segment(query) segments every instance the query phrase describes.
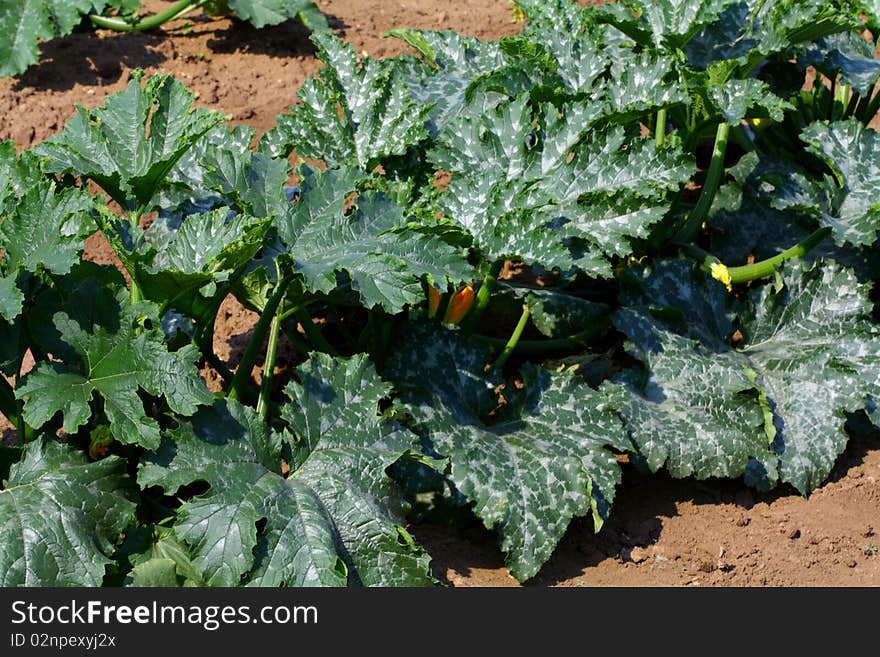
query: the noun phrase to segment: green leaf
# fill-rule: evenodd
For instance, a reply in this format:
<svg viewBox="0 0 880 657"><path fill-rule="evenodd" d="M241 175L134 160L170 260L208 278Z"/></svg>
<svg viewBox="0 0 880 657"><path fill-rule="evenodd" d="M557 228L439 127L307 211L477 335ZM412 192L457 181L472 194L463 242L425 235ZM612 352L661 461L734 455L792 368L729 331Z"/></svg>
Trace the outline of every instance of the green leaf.
<svg viewBox="0 0 880 657"><path fill-rule="evenodd" d="M211 130L181 158L169 176L176 188L166 191L167 200L163 199L163 207L176 208L208 204L208 208L218 205L232 205L239 211L261 218L282 213L289 202L284 192L289 175L289 166L285 158L273 158L261 153L255 153L249 148L256 131L248 126L235 126L232 130L221 124Z"/></svg>
<svg viewBox="0 0 880 657"><path fill-rule="evenodd" d="M24 296L22 292L18 287L16 283L16 275L14 273L8 276L0 276L0 317L11 323L17 316L21 314L24 301Z"/></svg>
<svg viewBox="0 0 880 657"><path fill-rule="evenodd" d="M319 48L318 56L326 65L318 77L309 78L297 94L303 105L291 107L291 113L278 117L276 127L267 132L261 142L261 150L271 155L285 157L295 150L299 156L321 159L330 167L354 165L369 171L385 157L405 154L408 148L427 137L425 126L428 108L415 103L393 64L388 61L369 58L358 64L353 47L330 34L315 34L312 38ZM344 112L342 117L338 110L340 106Z"/></svg>
<svg viewBox="0 0 880 657"><path fill-rule="evenodd" d="M338 273L346 272L353 287L367 307L380 305L391 313L399 312L405 305L419 302L425 298L420 279L426 273L439 283L448 279L455 283L471 279L473 272L462 249L451 246L434 236L406 229L408 221L402 208L381 193L367 191L359 193L354 210L348 214L342 213L346 200L356 188L358 179L364 175L353 169L332 170L322 174L307 169L301 189L301 198L277 224L279 235L294 259L296 270L302 273L310 290L328 293L338 287Z"/></svg>
<svg viewBox="0 0 880 657"><path fill-rule="evenodd" d="M861 25L860 12L856 11L851 3L834 0L776 0L778 2L759 4L754 32L761 44L756 49L761 53L784 52L791 46L811 43L831 35L858 29Z"/></svg>
<svg viewBox="0 0 880 657"><path fill-rule="evenodd" d="M798 211L796 207L803 188L789 184L804 175L788 163L776 161L751 154L744 157L731 171L738 178L719 190L710 220L712 253L729 266L748 264L749 258L759 261L776 256L785 249L801 242L816 230L818 224L816 216L811 211ZM857 249L847 245L838 247L829 236L802 258L811 261L827 257L853 270L860 280L867 281L880 277L880 254L871 249ZM789 208L785 210L776 209L775 205Z"/></svg>
<svg viewBox="0 0 880 657"><path fill-rule="evenodd" d="M230 7L239 19L250 21L256 28L261 28L267 25L276 25L294 18L300 18L304 24L312 30L330 31L326 19L311 0L227 0Z"/></svg>
<svg viewBox="0 0 880 657"><path fill-rule="evenodd" d="M4 213L11 211L15 205L26 193L30 188L44 182L44 178L40 160L28 151L24 151L18 157L15 145L12 141L0 142L0 213Z"/></svg>
<svg viewBox="0 0 880 657"><path fill-rule="evenodd" d="M654 44L659 47L681 48L702 29L717 21L725 9L736 2L736 0L656 0L652 2L639 2L642 9L642 18L647 24L652 35Z"/></svg>
<svg viewBox="0 0 880 657"><path fill-rule="evenodd" d="M564 338L586 330L595 325L607 322L610 310L607 305L593 302L570 295L548 290L529 290L525 297L525 302L530 312L531 319L537 329L544 335L551 338Z"/></svg>
<svg viewBox="0 0 880 657"><path fill-rule="evenodd" d="M61 133L36 146L34 152L47 159L46 170L55 173L70 173L92 179L125 209L139 213L152 209L154 196L167 181L167 176L181 157L224 117L221 113L191 107L194 96L178 81L164 74L154 76L141 86L141 72L135 72L126 90L111 96L100 109L90 110L78 105L77 113L67 124Z"/></svg>
<svg viewBox="0 0 880 657"><path fill-rule="evenodd" d="M474 504L474 511L488 528L498 531L511 573L521 581L531 578L549 557L573 517L591 514L597 531L608 514L621 473L612 449L626 449L623 429L616 414L603 394L588 387L570 371L556 374L527 365L522 372L522 390L509 381L503 390L504 404L500 406L495 389L501 381L483 371L489 355L453 331L422 325L413 325L389 360L387 374L401 393L402 406L424 430L437 452L450 460L449 475L457 488Z"/></svg>
<svg viewBox="0 0 880 657"><path fill-rule="evenodd" d="M26 586L100 586L117 538L134 515L135 505L129 500L125 461L114 456L89 464L83 455L52 438L45 438L28 444L24 449L21 461L12 467L10 477L0 492L0 585L5 587Z"/></svg>
<svg viewBox="0 0 880 657"><path fill-rule="evenodd" d="M475 81L502 69L508 65L508 58L497 41L486 41L449 31L436 31L396 29L386 35L399 38L413 47L431 63L432 67L401 69L401 76L408 88L412 97L420 106L428 108L426 128L432 138L458 117L464 116L475 118L507 99L507 95L496 91L479 90L474 85Z"/></svg>
<svg viewBox="0 0 880 657"><path fill-rule="evenodd" d="M805 65L810 64L831 79L835 79L839 72L842 82L850 85L861 95L869 94L873 86L880 78L880 61L874 58L874 45L855 32L847 32L826 37L813 44L799 60Z"/></svg>
<svg viewBox="0 0 880 657"><path fill-rule="evenodd" d="M829 203L823 198L818 200L822 208L821 224L833 227L835 241L839 244L847 243L869 246L875 242L880 225L880 138L875 130L866 128L854 118L846 121L831 123L819 122L811 124L800 136L808 145L808 150L826 162L834 174L834 179L826 177L826 188L834 191Z"/></svg>
<svg viewBox="0 0 880 657"><path fill-rule="evenodd" d="M201 288L212 283L221 283L242 272L260 250L271 222L267 219L256 219L247 215L231 213L225 206L206 213L190 215L182 219L175 217L158 218L144 234L154 255L150 264L139 269L138 279L145 296L163 304L166 309L172 307L188 314L197 313Z"/></svg>
<svg viewBox="0 0 880 657"><path fill-rule="evenodd" d="M452 180L439 201L444 213L468 231L486 259L514 258L535 264L567 270L575 264L592 275L610 276L609 256L630 253L629 238L647 236L647 226L663 217L668 206L663 200L667 190L676 189L691 176L693 165L675 149L657 149L651 141L636 139L618 127L588 133L592 121L598 118L602 109L586 103L567 104L563 118L552 104L546 106L534 117L526 94L477 120L461 119L448 127L429 154L435 166L453 173ZM582 240L575 249L570 240Z"/></svg>
<svg viewBox="0 0 880 657"><path fill-rule="evenodd" d="M204 573L208 585L303 586L410 586L431 584L427 555L414 544L402 526L401 503L392 481L385 474L385 469L415 448L414 437L378 416L378 401L390 393L364 356L336 361L317 353L301 370L302 384L290 383L286 391L292 400L283 411L295 436L290 476L281 475L282 443L252 411L233 402L219 402L173 431L156 456L143 463L138 477L142 486L161 485L169 492L193 481L207 481L211 486L208 493L183 504L174 531L193 547L193 563ZM258 533L256 524L264 518L266 526Z"/></svg>
<svg viewBox="0 0 880 657"><path fill-rule="evenodd" d="M700 30L684 47L690 65L703 70L707 69L714 63L730 61L742 66L744 72L748 72L763 59L778 54L785 60L790 59L792 47L813 43L831 35L848 32L858 28L860 23L858 14L849 3L832 0L776 0L770 3L759 0L748 0L740 2L729 2L718 20Z"/></svg>
<svg viewBox="0 0 880 657"><path fill-rule="evenodd" d="M742 120L748 116L760 116L760 114L750 112L753 108L766 115L774 121L781 122L784 118L785 110L794 108L791 104L775 95L770 89L768 84L754 78L729 79L709 87L709 95L711 100L720 111L726 122L733 126L740 124Z"/></svg>
<svg viewBox="0 0 880 657"><path fill-rule="evenodd" d="M101 322L85 326L65 311L54 314L54 323L62 338L80 357L76 362L53 363L41 362L16 391L17 399L25 398L24 415L26 423L39 428L60 410L66 431L75 432L93 416L90 402L96 393L101 401L114 438L123 444L137 444L153 450L160 444L159 426L155 419L148 417L138 392L140 388L153 395L164 396L173 411L184 416L192 415L199 405L212 403L212 399L194 364L198 356L197 349L190 344L175 352L167 351L154 304L146 303L127 305L127 292L123 289L117 298L100 309ZM143 326L144 316L152 323L151 329Z"/></svg>
<svg viewBox="0 0 880 657"><path fill-rule="evenodd" d="M130 573L124 578L125 585L135 587L155 587L204 586L202 575L192 563L188 548L176 535L173 528L157 525L149 525L129 532L117 555L124 564L132 566Z"/></svg>
<svg viewBox="0 0 880 657"><path fill-rule="evenodd" d="M20 74L37 61L39 53L38 42L45 41L71 33L85 15L93 11L100 13L108 6L114 6L119 2L104 0L0 0L0 25L4 26L0 34L0 77L10 76Z"/></svg>
<svg viewBox="0 0 880 657"><path fill-rule="evenodd" d="M674 476L746 476L747 481L764 488L780 479L806 494L823 482L848 439L843 427L847 414L865 408L880 379L880 333L870 320L871 306L864 288L851 272L832 263L788 265L780 274L781 285L768 285L754 291L738 313L742 341L732 346L727 306L720 303L725 288L706 276L681 274L670 297L670 280L684 265L661 263L658 276L643 279L643 302L621 310L614 323L634 341L634 354L647 364L644 374L631 370L613 389L617 394L625 423L640 454L653 470L665 465ZM709 305L701 315L696 314L695 299ZM675 322L687 316L684 331ZM676 312L658 312L664 305Z"/></svg>
<svg viewBox="0 0 880 657"><path fill-rule="evenodd" d="M607 100L609 117L626 118L638 118L646 111L690 102L687 91L679 80L672 57L658 55L651 51L644 51L638 54L618 58L611 65L611 76L607 84L604 95Z"/></svg>
<svg viewBox="0 0 880 657"><path fill-rule="evenodd" d="M55 274L66 274L79 259L85 240L96 228L91 215L92 203L88 195L77 189L58 190L55 183L41 183L33 186L14 205L0 225L0 263L5 259L6 278L0 277L0 315L11 321L21 310L22 295L14 286L16 276L20 271L38 272L43 268Z"/></svg>

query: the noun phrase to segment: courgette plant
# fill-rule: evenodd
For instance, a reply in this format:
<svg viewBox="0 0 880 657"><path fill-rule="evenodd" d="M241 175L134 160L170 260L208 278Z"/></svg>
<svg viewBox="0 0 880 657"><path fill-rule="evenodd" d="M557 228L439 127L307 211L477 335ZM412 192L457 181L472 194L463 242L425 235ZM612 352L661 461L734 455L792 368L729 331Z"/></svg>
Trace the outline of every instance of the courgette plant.
<svg viewBox="0 0 880 657"><path fill-rule="evenodd" d="M357 58L352 47L323 32L312 36L325 66L298 91L299 100L252 149L253 130L227 127L221 114L193 107L193 95L171 77L134 75L127 88L96 109L80 108L61 133L20 154L8 143L0 152L0 411L16 428L17 446L4 447L0 514L0 583L7 585L424 585L435 583L428 556L405 527L419 517L472 518L496 532L511 573L524 582L539 572L574 517L588 516L598 532L611 512L623 462L678 477L732 477L763 490L782 484L806 496L827 478L853 427L880 426L880 344L876 300L880 152L872 122L877 112L876 6L824 1L661 0L583 8L567 0L518 0L523 34L488 42L450 32L394 30L416 53L387 59ZM231 295L260 315L239 363L224 362L213 350L219 304ZM100 230L116 253L119 268L83 260L83 240ZM224 383L211 393L201 377L210 368ZM289 343L291 358L279 359L281 342ZM28 351L37 366L21 374Z"/></svg>

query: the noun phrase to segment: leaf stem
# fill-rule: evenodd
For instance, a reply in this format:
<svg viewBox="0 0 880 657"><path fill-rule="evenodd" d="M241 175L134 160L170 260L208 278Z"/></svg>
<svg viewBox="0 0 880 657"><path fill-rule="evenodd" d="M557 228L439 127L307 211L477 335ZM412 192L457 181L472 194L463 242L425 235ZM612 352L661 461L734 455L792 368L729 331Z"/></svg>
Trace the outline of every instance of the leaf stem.
<svg viewBox="0 0 880 657"><path fill-rule="evenodd" d="M796 245L772 257L752 264L733 267L725 267L718 258L691 244L677 244L688 255L701 262L702 266L710 271L713 265L721 265L728 275L730 284L740 284L771 276L782 263L790 259L804 256L831 234L832 228L827 226L818 229Z"/></svg>
<svg viewBox="0 0 880 657"><path fill-rule="evenodd" d="M693 242L697 235L703 222L707 218L725 171L724 163L730 130L730 125L725 122L718 124L711 162L700 197L694 209L682 228L675 236L675 241L686 243Z"/></svg>
<svg viewBox="0 0 880 657"><path fill-rule="evenodd" d="M854 96L851 86L841 81L837 89L835 96L834 106L832 120L840 120L844 119L852 97Z"/></svg>
<svg viewBox="0 0 880 657"><path fill-rule="evenodd" d="M251 373L263 342L285 293L291 278L278 278L276 286L253 330L252 335L232 380L228 394L229 399L238 399L245 394L251 377Z"/></svg>
<svg viewBox="0 0 880 657"><path fill-rule="evenodd" d="M815 231L799 243L777 255L754 264L727 268L733 284L742 283L766 277L772 275L783 262L791 258L802 257L808 253L832 233L831 227L823 227Z"/></svg>
<svg viewBox="0 0 880 657"><path fill-rule="evenodd" d="M477 292L473 305L468 314L461 323L462 330L465 335L472 334L476 326L486 309L504 263L504 259L499 259L493 263L489 271L485 276Z"/></svg>
<svg viewBox="0 0 880 657"><path fill-rule="evenodd" d="M121 18L115 17L108 17L94 14L89 16L89 20L97 27L123 32L144 31L156 28L167 22L171 21L192 10L205 4L205 0L181 0L164 11L149 17L141 19L134 23L128 22Z"/></svg>
<svg viewBox="0 0 880 657"><path fill-rule="evenodd" d="M522 314L514 330L501 353L496 360L493 366L496 370L501 370L514 351L530 318L530 311L527 304L523 304Z"/></svg>
<svg viewBox="0 0 880 657"><path fill-rule="evenodd" d="M274 376L274 369L277 353L280 329L282 321L277 312L272 321L269 331L269 338L263 370L263 374L261 387L256 409L261 418L265 418L267 413L272 383Z"/></svg>
<svg viewBox="0 0 880 657"><path fill-rule="evenodd" d="M655 140L657 147L661 147L665 145L667 118L667 108L664 107L658 110L656 118L655 135Z"/></svg>
<svg viewBox="0 0 880 657"><path fill-rule="evenodd" d="M511 353L525 357L545 357L558 354L566 354L588 347L590 342L602 334L608 326L604 326L591 328L568 337L542 340L519 340ZM495 350L503 349L508 342L502 338L497 338L479 335L473 335L474 340L484 344Z"/></svg>

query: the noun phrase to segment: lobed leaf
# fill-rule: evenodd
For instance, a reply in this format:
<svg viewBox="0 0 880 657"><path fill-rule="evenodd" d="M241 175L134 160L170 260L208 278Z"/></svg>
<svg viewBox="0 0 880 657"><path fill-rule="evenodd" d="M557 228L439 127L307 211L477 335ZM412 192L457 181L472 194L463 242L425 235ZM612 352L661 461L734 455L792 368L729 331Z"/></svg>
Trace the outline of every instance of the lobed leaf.
<svg viewBox="0 0 880 657"><path fill-rule="evenodd" d="M354 165L369 171L385 157L402 154L427 136L425 129L428 108L415 103L395 67L384 60L367 59L359 64L352 46L329 34L315 34L312 39L319 47L318 57L326 64L319 77L308 78L298 94L302 104L291 108L291 113L278 117L276 126L265 134L261 142L261 150L271 155L285 157L295 150L299 156L321 159L330 167Z"/></svg>
<svg viewBox="0 0 880 657"><path fill-rule="evenodd" d="M430 585L427 556L404 531L399 499L392 481L385 474L385 469L414 448L414 437L378 416L378 401L389 393L364 355L337 361L316 353L301 370L303 384L291 383L286 390L291 399L284 412L293 432L291 472L286 479L281 473L282 445L292 438L274 435L254 412L233 402L218 402L170 433L157 454L141 464L138 481L144 486L161 485L169 492L193 481L206 481L212 486L207 494L193 499L183 506L174 527L177 534L192 546L193 563L203 574L207 585L304 586L401 586ZM264 519L265 527L258 533L256 524Z"/></svg>
<svg viewBox="0 0 880 657"><path fill-rule="evenodd" d="M627 449L621 424L613 408L602 394L586 386L572 371L554 374L528 364L522 372L523 389L506 382L501 407L494 390L501 383L496 373L484 374L488 353L454 332L424 325L411 326L388 362L387 374L401 393L402 406L425 431L435 450L449 461L449 474L457 489L474 504L474 512L488 528L498 531L511 573L521 581L531 578L549 557L573 517L591 514L597 531L607 517L621 473L612 449Z"/></svg>
<svg viewBox="0 0 880 657"><path fill-rule="evenodd" d="M198 353L194 346L188 345L176 352L168 352L154 306L146 302L128 306L124 289L117 299L96 299L98 323L83 325L81 313L57 312L52 320L61 338L78 356L75 362L43 362L27 375L15 396L25 400L23 415L30 426L40 427L61 411L65 430L75 432L89 420L93 412L89 402L97 395L101 401L114 438L124 444L137 444L153 450L160 444L159 424L147 415L138 392L140 388L153 395L164 397L173 412L185 416L192 415L199 405L210 404L212 399L194 365ZM150 329L142 325L144 316L153 323Z"/></svg>
<svg viewBox="0 0 880 657"><path fill-rule="evenodd" d="M116 539L133 517L136 505L130 500L130 486L122 459L114 456L89 464L83 454L52 438L43 438L24 446L21 460L12 467L9 478L0 491L0 585L5 587L24 586L101 586L106 566L110 564Z"/></svg>
<svg viewBox="0 0 880 657"><path fill-rule="evenodd" d="M126 90L110 97L101 108L90 110L78 105L77 114L66 125L62 132L37 145L33 151L46 159L46 170L55 173L68 173L92 179L125 209L139 213L152 209L154 198L161 187L167 183L168 174L183 155L223 118L222 114L204 109L191 107L194 95L175 79L164 74L154 76L141 85L142 72L135 72Z"/></svg>
<svg viewBox="0 0 880 657"><path fill-rule="evenodd" d="M742 341L732 345L729 321L716 300L716 311L697 316L690 305L694 299L722 297L724 288L716 281L682 276L670 299L669 275L685 265L660 263L657 277L650 276L642 283L646 302L657 295L660 308L671 308L673 317L688 316L685 330L661 319L669 315L652 310L654 305L631 306L620 311L614 323L631 338L647 368L644 375L632 371L613 387L635 446L653 470L665 465L674 476L745 476L748 482L765 488L783 480L805 495L824 481L847 441L844 425L847 414L867 407L869 395L876 394L880 356L880 334L870 320L871 307L866 291L851 272L832 263L793 264L781 274L781 285L757 289L738 313Z"/></svg>

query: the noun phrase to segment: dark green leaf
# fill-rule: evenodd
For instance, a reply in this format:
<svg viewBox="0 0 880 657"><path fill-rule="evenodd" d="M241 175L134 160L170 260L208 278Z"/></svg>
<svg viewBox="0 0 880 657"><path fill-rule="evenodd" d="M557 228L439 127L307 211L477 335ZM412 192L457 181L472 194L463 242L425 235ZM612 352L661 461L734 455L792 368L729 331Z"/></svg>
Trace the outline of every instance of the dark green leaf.
<svg viewBox="0 0 880 657"><path fill-rule="evenodd" d="M40 427L60 410L66 431L75 432L93 416L90 402L95 394L101 399L114 438L124 444L138 444L153 450L160 444L159 424L146 413L137 390L142 389L153 395L164 396L173 411L182 415L192 415L200 404L211 404L212 398L193 363L199 354L194 346L189 345L176 352L167 352L155 307L147 302L128 306L124 289L119 298L105 304L100 313L102 323L84 327L66 312L55 313L54 323L62 338L80 356L76 362L55 363L43 362L25 378L23 385L16 390L16 397L25 399L24 418L31 426ZM150 318L153 328L142 327L142 317Z"/></svg>
<svg viewBox="0 0 880 657"><path fill-rule="evenodd" d="M117 538L133 517L135 504L129 501L125 462L117 457L110 457L94 463L87 463L84 456L51 437L30 443L24 449L21 461L12 467L10 477L0 492L0 585L5 587L26 586L100 586Z"/></svg>
<svg viewBox="0 0 880 657"><path fill-rule="evenodd" d="M472 270L463 251L431 235L405 229L408 222L403 209L383 194L370 191L359 193L353 212L343 214L344 204L362 175L357 170L343 169L320 174L308 170L301 189L301 198L277 224L279 235L294 259L296 270L302 273L310 290L329 293L338 286L337 274L344 272L350 277L352 286L367 307L379 305L395 314L407 304L417 303L425 297L419 279L428 273L439 283L448 279L456 283L471 278Z"/></svg>
<svg viewBox="0 0 880 657"><path fill-rule="evenodd" d="M392 64L386 61L369 58L358 64L353 47L330 34L316 34L312 38L319 47L319 56L326 65L318 77L312 77L303 85L298 95L303 104L291 108L291 114L279 116L276 127L266 133L260 148L272 155L287 156L293 149L302 157L321 159L332 167L355 164L368 171L385 157L404 154L408 147L417 143L427 136L425 129L428 108L416 104ZM337 106L342 106L344 114L340 117Z"/></svg>
<svg viewBox="0 0 880 657"><path fill-rule="evenodd" d="M311 0L228 0L229 7L233 10L238 17L251 23L257 28L261 28L267 25L276 25L294 18L300 18L304 24L312 30L329 31L329 27L325 18Z"/></svg>
<svg viewBox="0 0 880 657"><path fill-rule="evenodd" d="M207 585L247 584L260 586L429 585L428 556L413 544L403 528L399 499L385 469L414 448L414 436L398 429L378 416L378 401L389 393L363 355L339 362L317 353L301 371L303 383L287 387L292 400L285 412L295 436L291 473L286 479L281 473L282 443L251 410L231 402L220 402L179 426L153 459L142 464L138 481L144 486L161 484L168 492L193 481L206 481L212 485L208 493L184 504L175 525L177 534L193 547L193 562L204 574ZM257 533L257 522L265 518L265 528Z"/></svg>
<svg viewBox="0 0 880 657"><path fill-rule="evenodd" d="M829 262L808 266L796 262L782 271L782 286L768 285L752 292L749 303L738 311L742 340L732 347L729 320L717 301L698 315L693 300L719 298L725 289L716 281L682 277L671 300L653 296L668 294L670 265L662 266L659 279L646 278L642 303L620 311L614 322L638 347L637 355L646 362L646 373L629 372L615 388L626 424L637 448L653 470L664 465L676 476L737 476L744 473L749 482L766 488L781 479L805 494L823 482L848 439L843 427L847 414L865 408L880 379L880 334L869 319L871 308L865 289L851 272ZM655 310L666 305L688 320L683 329Z"/></svg>
<svg viewBox="0 0 880 657"><path fill-rule="evenodd" d="M179 159L209 130L224 118L221 113L191 107L194 96L181 83L167 75L161 74L150 78L142 87L139 74L133 76L126 90L110 97L100 109L88 110L79 105L77 113L67 124L61 133L36 146L34 151L47 159L47 172L68 173L93 179L124 208L138 212L151 209L154 197Z"/></svg>
<svg viewBox="0 0 880 657"><path fill-rule="evenodd" d="M549 557L573 517L592 514L597 531L608 514L621 471L610 448L625 449L624 434L617 415L602 394L588 387L570 371L554 374L529 365L522 371L522 390L512 383L505 384L502 407L494 390L501 381L483 371L489 355L454 332L434 327L412 326L388 363L388 374L402 394L403 407L426 431L436 450L450 461L450 476L457 487L474 505L474 511L490 529L498 530L511 573L520 580L530 579Z"/></svg>

